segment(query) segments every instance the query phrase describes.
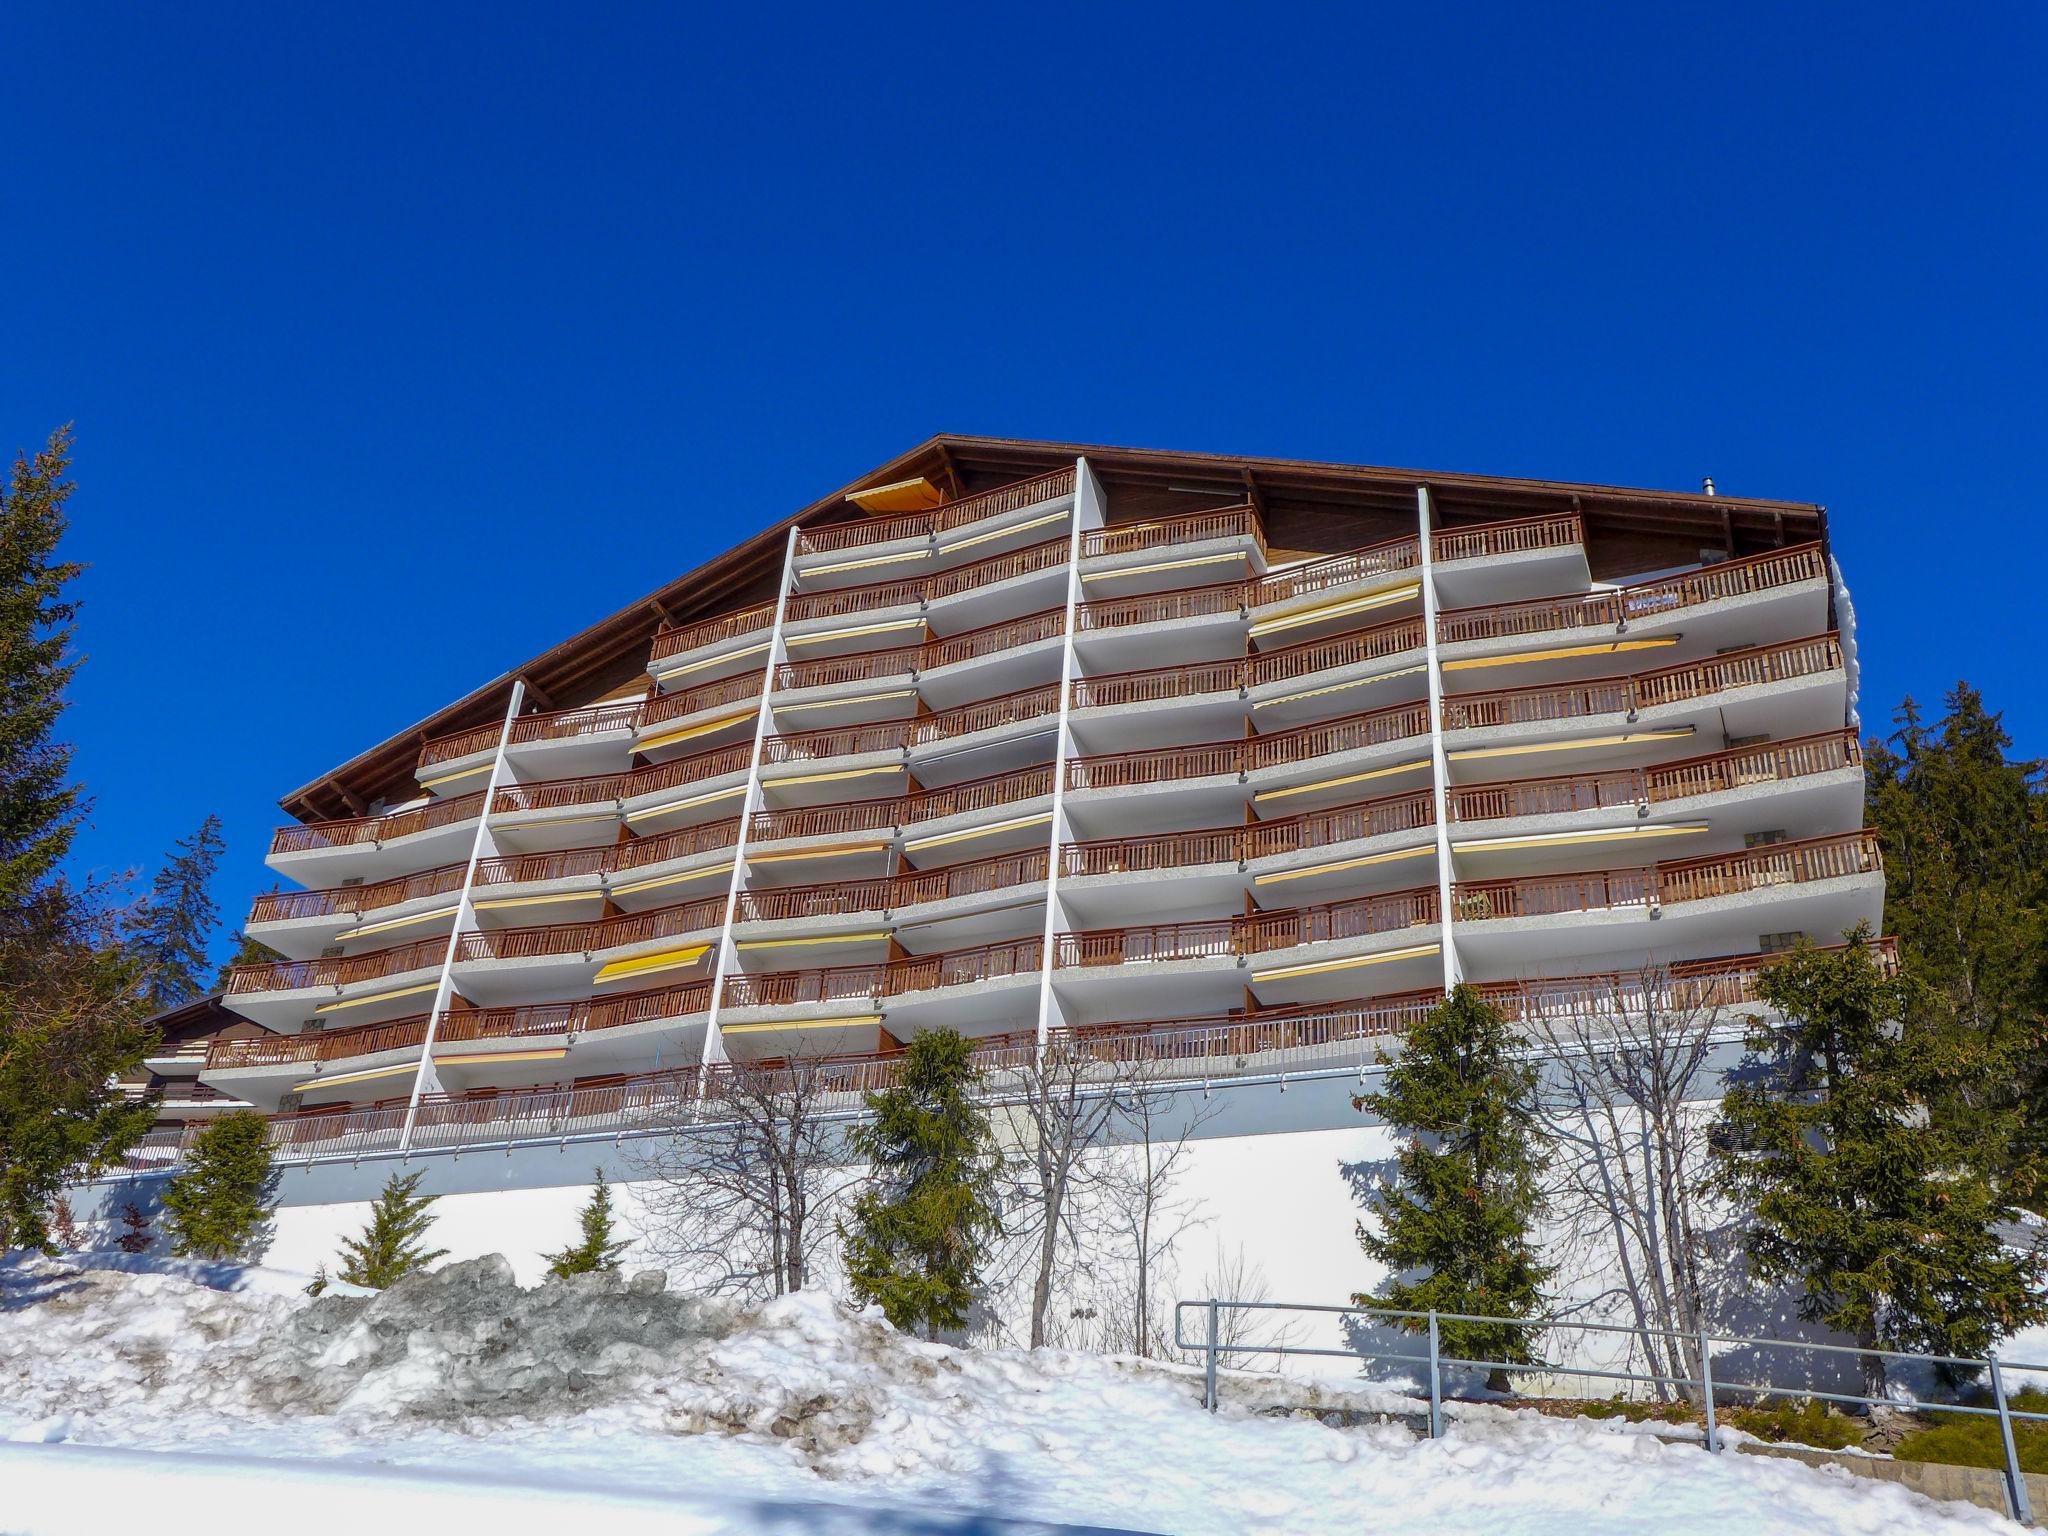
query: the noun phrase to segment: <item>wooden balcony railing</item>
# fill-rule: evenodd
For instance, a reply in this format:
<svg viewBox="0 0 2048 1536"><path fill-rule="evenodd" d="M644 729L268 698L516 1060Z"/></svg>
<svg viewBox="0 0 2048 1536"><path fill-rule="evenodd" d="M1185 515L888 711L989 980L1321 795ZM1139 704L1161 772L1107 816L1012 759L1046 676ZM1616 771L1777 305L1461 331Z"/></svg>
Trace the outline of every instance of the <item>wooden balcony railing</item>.
<svg viewBox="0 0 2048 1536"><path fill-rule="evenodd" d="M725 979L724 1007L783 1007L820 1004L878 1004L882 999L1039 972L1043 953L1041 941L1034 937L936 954L913 956L880 963L800 971L732 974Z"/></svg>
<svg viewBox="0 0 2048 1536"><path fill-rule="evenodd" d="M1714 753L1652 767L1453 787L1450 796L1451 819L1466 822L1624 806L1646 805L1773 782L1782 782L1858 766L1863 760L1854 730L1844 730Z"/></svg>
<svg viewBox="0 0 2048 1536"><path fill-rule="evenodd" d="M416 773L423 774L430 768L468 756L486 752L494 752L503 729L504 722L500 721L429 740L422 745L417 762Z"/></svg>
<svg viewBox="0 0 2048 1536"><path fill-rule="evenodd" d="M1070 758L1067 763L1067 788L1077 790L1124 788L1208 777L1241 776L1245 745L1241 740Z"/></svg>
<svg viewBox="0 0 2048 1536"><path fill-rule="evenodd" d="M903 803L898 797L825 805L755 811L749 823L749 843L763 843L785 839L881 832L893 833L900 821Z"/></svg>
<svg viewBox="0 0 2048 1536"><path fill-rule="evenodd" d="M1243 830L1246 859L1258 859L1433 827L1435 820L1435 804L1433 791L1417 791L1256 824Z"/></svg>
<svg viewBox="0 0 2048 1536"><path fill-rule="evenodd" d="M1063 565L1069 552L1069 541L1062 537L1011 551L928 578L924 588L925 599L931 603L1021 576L1044 571Z"/></svg>
<svg viewBox="0 0 2048 1536"><path fill-rule="evenodd" d="M273 991L290 991L342 986L385 978L421 968L439 968L447 947L447 939L441 936L354 956L263 963L232 968L225 991L230 997Z"/></svg>
<svg viewBox="0 0 2048 1536"><path fill-rule="evenodd" d="M1460 920L1545 916L1633 907L1645 908L1747 893L1783 886L1881 872L1882 858L1874 831L1865 830L1762 846L1743 851L1627 869L1461 883L1454 887L1454 906Z"/></svg>
<svg viewBox="0 0 2048 1536"><path fill-rule="evenodd" d="M989 811L1053 793L1053 771L1050 764L930 789L900 801L899 824L906 827L958 815Z"/></svg>
<svg viewBox="0 0 2048 1536"><path fill-rule="evenodd" d="M1286 681L1331 669L1374 662L1426 648L1426 629L1421 618L1400 619L1262 654L1244 663L1247 686Z"/></svg>
<svg viewBox="0 0 2048 1536"><path fill-rule="evenodd" d="M372 817L339 820L280 828L274 834L270 850L272 855L328 848L374 845L474 819L482 811L482 790L461 796Z"/></svg>
<svg viewBox="0 0 2048 1536"><path fill-rule="evenodd" d="M644 730L720 706L742 704L758 699L763 685L763 677L760 671L740 673L673 693L658 694L646 701L639 722L640 728Z"/></svg>
<svg viewBox="0 0 2048 1536"><path fill-rule="evenodd" d="M921 649L917 670L921 673L932 672L944 667L1059 637L1063 634L1065 618L1064 608L1055 608L927 642Z"/></svg>
<svg viewBox="0 0 2048 1536"><path fill-rule="evenodd" d="M662 631L655 636L651 649L651 660L655 662L728 640L773 629L775 604L767 603Z"/></svg>
<svg viewBox="0 0 2048 1536"><path fill-rule="evenodd" d="M737 817L721 821L680 828L663 834L629 840L610 850L615 871L639 869L671 860L736 847L739 825Z"/></svg>
<svg viewBox="0 0 2048 1536"><path fill-rule="evenodd" d="M677 986L609 998L453 1011L444 1014L436 1031L437 1044L580 1034L635 1023L686 1016L708 1009L710 982L701 980ZM206 1070L345 1060L388 1050L417 1048L424 1043L428 1015L423 1014L385 1024L366 1025L315 1033L213 1041L207 1053Z"/></svg>
<svg viewBox="0 0 2048 1536"><path fill-rule="evenodd" d="M805 661L779 663L776 669L775 688L779 691L792 691L915 675L925 648L913 646L857 653Z"/></svg>
<svg viewBox="0 0 2048 1536"><path fill-rule="evenodd" d="M1245 665L1238 661L1220 661L1078 678L1072 684L1072 706L1077 709L1125 707L1129 705L1216 694L1240 694L1243 688Z"/></svg>
<svg viewBox="0 0 2048 1536"><path fill-rule="evenodd" d="M1493 728L1515 724L1629 714L1640 709L1703 698L1733 689L1779 683L1841 670L1843 661L1837 636L1826 635L1752 648L1647 672L1565 685L1538 685L1448 696L1443 700L1444 729Z"/></svg>
<svg viewBox="0 0 2048 1536"><path fill-rule="evenodd" d="M247 923L252 926L324 916L356 916L419 899L455 892L461 888L464 865L450 865L370 885L290 892L276 891L258 896Z"/></svg>
<svg viewBox="0 0 2048 1536"><path fill-rule="evenodd" d="M1245 828L1219 828L1062 844L1062 877L1100 876L1190 868L1215 864L1238 864L1244 855Z"/></svg>
<svg viewBox="0 0 2048 1536"><path fill-rule="evenodd" d="M1439 615L1438 639L1443 644L1589 627L1616 629L1630 622L1699 605L1826 578L1826 564L1818 543L1731 560L1681 575L1612 590L1543 598L1446 611Z"/></svg>
<svg viewBox="0 0 2048 1536"><path fill-rule="evenodd" d="M1248 955L1268 953L1315 943L1356 939L1435 924L1441 919L1437 887L1428 886L1287 910L1259 913L1238 919L1241 952Z"/></svg>
<svg viewBox="0 0 2048 1536"><path fill-rule="evenodd" d="M1584 544L1582 519L1576 514L1557 514L1439 530L1432 533L1432 557L1437 563L1491 557Z"/></svg>
<svg viewBox="0 0 2048 1536"><path fill-rule="evenodd" d="M1323 592L1335 588L1420 569L1419 539L1412 535L1367 547L1334 555L1263 575L1246 585L1244 601L1248 609Z"/></svg>
<svg viewBox="0 0 2048 1536"><path fill-rule="evenodd" d="M896 876L891 901L892 911L973 895L979 895L1045 880L1050 856L1042 847L924 871L906 872Z"/></svg>
<svg viewBox="0 0 2048 1536"><path fill-rule="evenodd" d="M1243 957L1316 943L1354 939L1436 924L1439 912L1436 887L1430 886L1293 909L1242 916L1056 934L1053 965L1060 968L1087 968L1151 962Z"/></svg>
<svg viewBox="0 0 2048 1536"><path fill-rule="evenodd" d="M921 604L925 597L925 582L918 579L900 579L882 583L791 595L785 607L785 624L796 624L819 619L835 618Z"/></svg>
<svg viewBox="0 0 2048 1536"><path fill-rule="evenodd" d="M1413 1027L1442 997L1430 989L1333 1003L1250 1009L1226 1015L1094 1025L1055 1031L1058 1042L1102 1064L1106 1072L1180 1063L1263 1070L1276 1060L1356 1048ZM722 1080L773 1079L789 1067L727 1062L708 1074L696 1068L641 1074L605 1086L481 1092L469 1097L428 1095L420 1103L414 1146L442 1150L589 1134L658 1130L678 1123L704 1091L719 1092ZM1483 984L1479 990L1514 1021L1656 1007L1742 1007L1758 1002L1756 975L1777 957L1751 955L1691 962L1658 970ZM395 1148L407 1106L397 1099L368 1107L338 1106L270 1118L269 1142L280 1156L342 1157ZM900 1065L901 1054L857 1053L802 1064L830 1090L852 1097L889 1085ZM701 1010L708 987L699 984L583 1004L538 1006L544 1010L588 1008L589 1028L607 1011L625 1023L628 1008L656 1020ZM977 1040L976 1064L997 1075L1024 1066L1036 1053L1036 1033L1020 1032ZM131 1167L157 1169L175 1165L197 1136L197 1127L149 1134L130 1156ZM277 1047L280 1041L221 1042L222 1053ZM1873 944L1880 965L1896 965L1895 941L1886 938ZM695 1006L678 1007L677 994L691 995ZM473 1017L522 1010L479 1010Z"/></svg>
<svg viewBox="0 0 2048 1536"><path fill-rule="evenodd" d="M1225 539L1249 538L1264 549L1263 529L1255 510L1248 505L1185 514L1088 530L1082 534L1081 553L1083 558L1125 555Z"/></svg>
<svg viewBox="0 0 2048 1536"><path fill-rule="evenodd" d="M1075 489L1075 468L1067 466L1030 479L995 488L939 507L932 512L935 533L949 532L989 518L1021 510L1073 494Z"/></svg>
<svg viewBox="0 0 2048 1536"><path fill-rule="evenodd" d="M589 921L518 928L476 930L462 935L457 950L457 962L581 955L588 958L604 952L658 940L696 934L718 929L723 923L726 899L721 895L669 906Z"/></svg>
<svg viewBox="0 0 2048 1536"><path fill-rule="evenodd" d="M1046 719L1059 713L1059 684L1053 683L923 716L911 722L910 745L921 746L1008 726Z"/></svg>
<svg viewBox="0 0 2048 1536"><path fill-rule="evenodd" d="M835 758L878 753L900 753L908 748L915 736L918 722L902 719L809 732L766 736L761 743L761 761L763 765L806 763Z"/></svg>
<svg viewBox="0 0 2048 1536"><path fill-rule="evenodd" d="M595 877L609 873L616 865L616 855L623 850L616 846L569 849L551 852L498 856L477 860L474 883L478 887L535 884L559 880Z"/></svg>
<svg viewBox="0 0 2048 1536"><path fill-rule="evenodd" d="M1089 632L1147 624L1179 622L1187 619L1243 613L1245 584L1241 582L1227 582L1165 592L1087 601L1078 605L1076 623L1080 631Z"/></svg>
<svg viewBox="0 0 2048 1536"><path fill-rule="evenodd" d="M1336 720L1251 739L1244 744L1244 764L1247 772L1298 763L1332 754L1360 750L1429 734L1428 705L1419 702L1393 705Z"/></svg>
<svg viewBox="0 0 2048 1536"><path fill-rule="evenodd" d="M1075 469L1067 467L924 511L863 520L801 531L798 547L806 554L828 553L917 538L928 538L981 521L1073 494Z"/></svg>

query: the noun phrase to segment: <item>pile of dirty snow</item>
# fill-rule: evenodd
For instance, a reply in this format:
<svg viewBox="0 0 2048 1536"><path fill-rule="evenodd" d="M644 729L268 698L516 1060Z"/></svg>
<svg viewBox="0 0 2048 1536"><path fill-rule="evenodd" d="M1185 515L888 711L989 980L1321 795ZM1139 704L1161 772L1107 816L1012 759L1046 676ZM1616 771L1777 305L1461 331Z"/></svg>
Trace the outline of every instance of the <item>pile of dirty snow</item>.
<svg viewBox="0 0 2048 1536"><path fill-rule="evenodd" d="M222 1290L219 1276L115 1273L40 1263L0 1272L0 1442L0 1480L0 1530L60 1536L96 1528L77 1515L123 1477L193 1490L148 1514L154 1528L177 1530L178 1510L218 1511L239 1480L261 1477L265 1507L290 1509L295 1536L361 1530L394 1500L419 1518L470 1508L487 1478L493 1536L559 1535L565 1500L612 1523L688 1532L1019 1530L1014 1521L1174 1533L1475 1530L1566 1536L1711 1528L1817 1536L1882 1529L1902 1536L2003 1528L1994 1516L1832 1471L1666 1443L1625 1426L1469 1409L1437 1443L1418 1438L1402 1419L1416 1406L1376 1390L1247 1377L1233 1382L1220 1416L1201 1412L1198 1374L1139 1361L1042 1351L963 1351L920 1342L812 1293L747 1311L670 1294L653 1279L594 1278L520 1291L497 1260L448 1267L375 1296L309 1298L273 1284Z"/></svg>

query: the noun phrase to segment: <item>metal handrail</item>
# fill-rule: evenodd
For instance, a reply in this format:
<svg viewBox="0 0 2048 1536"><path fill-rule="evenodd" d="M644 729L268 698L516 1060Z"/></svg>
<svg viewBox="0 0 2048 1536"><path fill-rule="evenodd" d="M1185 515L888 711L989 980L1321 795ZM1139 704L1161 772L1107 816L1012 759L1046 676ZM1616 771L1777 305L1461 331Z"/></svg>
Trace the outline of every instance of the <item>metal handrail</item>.
<svg viewBox="0 0 2048 1536"><path fill-rule="evenodd" d="M1704 1422L1703 1449L1712 1454L1724 1449L1716 1412L1721 1398L1756 1401L1779 1398L1992 1418L2000 1422L2006 1511L2020 1524L2032 1524L2031 1505L2012 1430L2014 1423L2048 1423L2048 1411L2014 1408L2003 1380L2005 1370L2048 1371L2048 1365L2001 1359L1995 1351L1984 1357L1960 1357L1773 1337L1721 1334L1704 1327L1689 1331L1552 1316L1520 1317L1387 1307L1364 1303L1318 1304L1214 1298L1177 1300L1174 1310L1174 1347L1201 1353L1204 1364L1204 1408L1213 1414L1220 1408L1219 1367L1225 1355L1331 1358L1426 1367L1428 1438L1444 1435L1444 1368L1573 1377L1697 1393ZM1988 1374L1992 1406L1937 1401L1910 1395L1879 1398L1802 1384L1730 1379L1713 1361L1715 1347L1864 1358ZM1653 1369L1624 1371L1573 1363L1459 1357L1444 1352L1440 1330L1446 1322L1522 1328L1533 1334L1575 1333L1680 1343L1699 1360L1699 1376L1676 1375ZM1389 1322L1427 1343L1423 1353L1375 1347L1337 1349L1279 1341L1230 1342L1222 1324L1226 1313L1302 1314ZM1183 1319L1191 1308L1205 1317L1202 1337L1186 1338Z"/></svg>

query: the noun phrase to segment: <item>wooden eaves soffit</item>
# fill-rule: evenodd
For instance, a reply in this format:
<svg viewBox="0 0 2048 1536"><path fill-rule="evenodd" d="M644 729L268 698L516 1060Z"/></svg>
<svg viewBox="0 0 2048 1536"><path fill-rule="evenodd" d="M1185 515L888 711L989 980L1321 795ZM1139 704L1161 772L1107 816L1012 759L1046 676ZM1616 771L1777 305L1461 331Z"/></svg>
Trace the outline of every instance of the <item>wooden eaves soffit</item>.
<svg viewBox="0 0 2048 1536"><path fill-rule="evenodd" d="M1597 578L1697 561L1707 549L1737 556L1826 537L1825 512L1815 504L1305 461L941 434L883 464L285 796L279 805L302 823L362 814L375 801L407 801L418 793L413 771L421 742L498 720L513 680L525 682L527 699L542 709L576 708L627 685L644 672L650 642L659 630L771 599L790 525L822 527L863 517L850 495L923 478L950 501L1061 467L1085 454L1106 489L1112 522L1247 503L1256 509L1276 550L1341 550L1412 529L1417 486L1428 486L1438 526L1447 527L1571 510L1584 517Z"/></svg>

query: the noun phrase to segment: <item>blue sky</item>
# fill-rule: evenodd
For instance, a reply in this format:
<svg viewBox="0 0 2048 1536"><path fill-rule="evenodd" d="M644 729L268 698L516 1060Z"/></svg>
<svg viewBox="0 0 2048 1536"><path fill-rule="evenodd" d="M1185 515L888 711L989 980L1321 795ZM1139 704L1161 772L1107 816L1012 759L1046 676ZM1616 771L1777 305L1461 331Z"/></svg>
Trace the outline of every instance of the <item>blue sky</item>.
<svg viewBox="0 0 2048 1536"><path fill-rule="evenodd" d="M0 447L34 446L59 421L77 422L84 665L66 725L97 807L78 857L94 870L145 866L212 810L231 840L219 894L231 924L269 878L259 863L279 794L937 429L1680 487L1824 501L1865 627L1866 716L1966 677L1982 685L2026 752L2048 754L2039 651L2048 243L2042 7L938 7L521 7L15 7L0 24L0 147L9 207L0 252Z"/></svg>

